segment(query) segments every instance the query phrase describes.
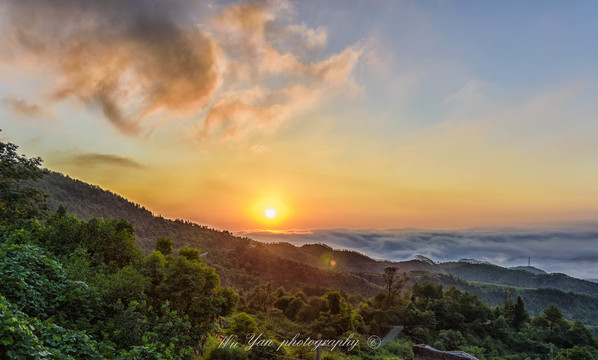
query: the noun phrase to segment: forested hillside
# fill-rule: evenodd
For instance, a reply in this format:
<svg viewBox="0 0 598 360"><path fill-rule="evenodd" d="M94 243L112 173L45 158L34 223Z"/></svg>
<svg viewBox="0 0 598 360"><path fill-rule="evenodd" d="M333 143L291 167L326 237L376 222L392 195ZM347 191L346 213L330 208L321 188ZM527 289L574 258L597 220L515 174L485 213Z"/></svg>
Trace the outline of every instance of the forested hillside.
<svg viewBox="0 0 598 360"><path fill-rule="evenodd" d="M363 272L358 275L348 272L330 270L279 257L270 252L267 245L184 222L154 218L144 209L94 187L52 175L65 183L63 198L86 198L85 191L96 192L89 199L105 199L104 203L139 212L131 219L155 221L154 228L165 232L143 250L135 246L135 227L125 219L91 218L84 220L68 214L64 205L48 212L44 194L22 180L39 181L45 174L39 167L41 160L18 156L15 145L0 143L0 354L3 359L95 359L204 360L314 359L317 345L305 346L290 342L290 338L312 339L311 343L324 344L324 359L335 360L350 358L356 360L413 359L412 344L427 343L441 350L463 349L482 360L511 359L515 360L542 359L550 353L558 360L598 359L597 343L582 321L569 321L558 307L551 305L531 317L525 305L525 288L492 295L505 300L496 306L490 306L475 295L456 288L484 289L485 284L469 283L452 275L425 271L400 272L396 264L388 263L381 273ZM318 256L323 251L348 264L373 261L358 253L337 251L322 245L310 245L302 248L307 255ZM381 346L376 338L399 326L403 330L398 337ZM263 342L233 347L226 339L251 339L264 336ZM81 212L102 209L104 205L90 203L79 206ZM555 290L545 296L550 302L562 295ZM183 246L184 241L203 245L201 249ZM67 191L70 185L82 190L74 196ZM220 272L234 288L222 286ZM171 236L180 236L176 253ZM571 294L567 301L578 301L579 294ZM493 294L496 288L489 287L483 295ZM137 243L150 241L138 236ZM423 258L416 262L432 265Z"/></svg>
<svg viewBox="0 0 598 360"><path fill-rule="evenodd" d="M30 184L50 195L48 199L50 210L56 210L61 205L65 206L67 211L83 219L100 218L127 219L135 228L136 245L146 254L151 251L157 238L162 237L171 237L175 251L184 246L195 248L204 253L204 261L215 268L224 285L246 290L269 281L275 286L284 286L288 288L300 288L304 286L330 286L350 292L357 292L370 296L380 290L378 286L354 274L316 267L311 264L275 256L269 249L269 245L248 239L234 236L229 231L220 231L182 220L170 220L153 214L143 207L115 194L55 172L49 172L41 181Z"/></svg>
<svg viewBox="0 0 598 360"><path fill-rule="evenodd" d="M367 296L375 295L385 284L379 274L388 266L397 266L401 272L408 272L411 280L405 286L411 285L418 281L428 281L448 287L454 286L477 295L492 306L504 303L505 292L512 286L528 303L528 309L532 315L540 314L544 308L552 304L559 305L567 318L583 320L594 328L598 328L598 319L592 310L598 309L598 297L582 295L598 295L598 283L573 278L563 274L536 274L520 269L510 269L486 263L457 262L437 263L423 257L416 260L396 262L374 260L359 252L334 249L324 244L309 244L298 247L288 243L262 243L246 238L237 237L227 231L220 231L182 220L170 220L153 214L142 206L131 202L121 196L51 171L42 180L31 184L51 195L48 199L50 209L55 210L61 204L82 219L90 219L96 217L126 219L137 228L135 235L137 246L147 253L151 251L157 237L171 237L175 250L185 246L196 248L205 254L204 261L215 268L224 285L244 290L270 282L273 286L300 289L307 286L330 287Z"/></svg>
<svg viewBox="0 0 598 360"><path fill-rule="evenodd" d="M464 261L454 262L436 263L421 256L414 260L397 262L383 261L377 261L355 251L341 250L335 250L324 244L309 244L297 247L287 243L273 243L267 245L270 251L280 256L324 268L331 268L329 261L335 259L335 269L359 273L378 273L390 265L398 265L402 271L410 272L415 271L424 271L450 275L469 281L481 282L525 288L548 288L555 289L565 292L572 292L593 295L598 295L598 283L574 278L562 273L548 274L539 269L530 270L526 268L507 268L496 265L480 262L470 262Z"/></svg>
<svg viewBox="0 0 598 360"><path fill-rule="evenodd" d="M534 274L528 271L521 269L510 269L490 264L472 264L464 262L449 262L436 265L438 270L462 278L468 281L474 281L498 284L526 288L551 288L560 290L566 292L570 291L575 292L593 295L598 295L598 283L588 281L574 278L562 273L545 274Z"/></svg>

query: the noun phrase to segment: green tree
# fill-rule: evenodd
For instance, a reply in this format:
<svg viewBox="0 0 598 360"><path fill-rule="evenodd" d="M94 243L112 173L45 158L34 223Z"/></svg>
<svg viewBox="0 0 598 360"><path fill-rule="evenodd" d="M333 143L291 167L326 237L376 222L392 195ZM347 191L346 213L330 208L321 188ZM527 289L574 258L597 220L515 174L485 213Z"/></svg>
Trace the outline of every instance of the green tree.
<svg viewBox="0 0 598 360"><path fill-rule="evenodd" d="M324 297L326 303L328 304L327 311L320 311L320 315L313 326L314 330L322 334L323 337L328 338L337 337L348 331L356 331L364 326L362 317L354 311L351 308L338 290L334 292L328 292Z"/></svg>
<svg viewBox="0 0 598 360"><path fill-rule="evenodd" d="M169 300L171 308L189 316L192 327L191 332L198 341L213 327L216 318L230 314L235 306L238 299L235 293L230 289L220 287L220 279L213 269L196 260L190 260L183 256L179 256L168 264L165 270L163 282L159 285L157 290L163 296L163 300Z"/></svg>
<svg viewBox="0 0 598 360"><path fill-rule="evenodd" d="M575 320L566 334L566 347L571 347L575 345L583 345L594 346L596 345L593 338L592 334L580 320Z"/></svg>
<svg viewBox="0 0 598 360"><path fill-rule="evenodd" d="M56 314L57 310L71 292L78 288L82 291L86 288L85 284L70 280L61 264L45 251L37 246L26 244L15 244L5 243L0 245L0 293L10 301L17 305L29 316L44 318Z"/></svg>
<svg viewBox="0 0 598 360"><path fill-rule="evenodd" d="M48 359L105 359L101 354L101 349L106 347L95 341L86 334L80 331L67 329L47 321L42 321L37 318L29 317L18 309L0 294L0 359L33 359L37 360Z"/></svg>
<svg viewBox="0 0 598 360"><path fill-rule="evenodd" d="M160 251L154 250L148 256L144 257L143 261L140 267L140 272L144 275L150 278L152 283L157 286L163 281L165 276L164 272L167 263L165 257Z"/></svg>
<svg viewBox="0 0 598 360"><path fill-rule="evenodd" d="M274 303L273 305L277 308L284 312L285 312L289 305L295 298L291 296L286 296L278 297L277 295L277 298Z"/></svg>
<svg viewBox="0 0 598 360"><path fill-rule="evenodd" d="M129 265L112 274L107 274L99 273L95 281L95 285L99 288L103 303L108 304L115 304L120 301L126 306L132 301L142 301L147 299L146 291L150 283L150 279L144 276L134 267Z"/></svg>
<svg viewBox="0 0 598 360"><path fill-rule="evenodd" d="M391 297L396 274L398 270L396 267L386 267L384 270L383 276L385 283L385 284L387 291L387 296L386 300L387 302L387 306L390 306L392 299Z"/></svg>
<svg viewBox="0 0 598 360"><path fill-rule="evenodd" d="M83 248L87 250L91 264L95 266L102 264L107 265L110 272L114 272L123 267L141 259L141 252L135 247L134 227L125 219L117 220L91 219L87 221L81 221L73 216L68 216L60 211L49 219L48 223L39 236L39 240L43 246L60 257L68 257L78 248Z"/></svg>
<svg viewBox="0 0 598 360"><path fill-rule="evenodd" d="M158 237L156 242L155 249L156 250L160 252L165 256L168 256L173 254L173 242L171 237Z"/></svg>
<svg viewBox="0 0 598 360"><path fill-rule="evenodd" d="M230 327L226 330L227 335L236 335L239 342L244 344L246 343L247 335L255 332L257 328L257 323L251 316L244 312L234 314L230 322Z"/></svg>
<svg viewBox="0 0 598 360"><path fill-rule="evenodd" d="M305 304L305 303L302 298L298 297L296 297L290 302L288 306L285 310L284 312L287 317L292 320L294 320L299 311L302 309Z"/></svg>
<svg viewBox="0 0 598 360"><path fill-rule="evenodd" d="M548 323L549 329L554 329L555 327L563 325L565 323L563 315L558 308L553 305L550 305L549 307L544 310L543 315Z"/></svg>
<svg viewBox="0 0 598 360"><path fill-rule="evenodd" d="M512 324L516 329L520 329L523 324L529 320L529 315L525 307L522 297L519 294L513 308L512 319Z"/></svg>
<svg viewBox="0 0 598 360"><path fill-rule="evenodd" d="M249 305L253 308L261 311L265 313L273 305L276 300L276 296L271 287L271 283L267 283L266 285L260 286L259 285L252 288L248 295Z"/></svg>
<svg viewBox="0 0 598 360"><path fill-rule="evenodd" d="M562 350L556 358L555 360L592 360L591 356L585 348L577 346L574 346L573 348Z"/></svg>
<svg viewBox="0 0 598 360"><path fill-rule="evenodd" d="M457 350L461 348L465 343L465 339L460 331L456 330L441 330L438 334L438 340L434 343L434 347L435 347L441 350Z"/></svg>
<svg viewBox="0 0 598 360"><path fill-rule="evenodd" d="M442 299L443 295L442 285L434 285L426 280L425 282L421 283L417 283L413 285L411 289L414 296L416 300L416 304L426 310L431 301Z"/></svg>
<svg viewBox="0 0 598 360"><path fill-rule="evenodd" d="M189 260L201 261L201 254L199 250L185 246L178 250L178 256L182 256L188 259Z"/></svg>
<svg viewBox="0 0 598 360"><path fill-rule="evenodd" d="M18 146L11 143L0 142L0 225L13 226L20 224L25 220L42 217L47 207L46 202L46 196L41 192L34 188L26 186L22 186L24 181L37 181L41 179L46 172L40 168L42 162L42 158L28 158L17 153Z"/></svg>
<svg viewBox="0 0 598 360"><path fill-rule="evenodd" d="M515 303L512 298L508 297L505 302L502 312L504 316L506 321L512 326L514 323Z"/></svg>
<svg viewBox="0 0 598 360"><path fill-rule="evenodd" d="M327 300L330 313L334 315L339 314L348 310L348 306L345 301L342 297L339 291L330 292L325 295L325 299Z"/></svg>

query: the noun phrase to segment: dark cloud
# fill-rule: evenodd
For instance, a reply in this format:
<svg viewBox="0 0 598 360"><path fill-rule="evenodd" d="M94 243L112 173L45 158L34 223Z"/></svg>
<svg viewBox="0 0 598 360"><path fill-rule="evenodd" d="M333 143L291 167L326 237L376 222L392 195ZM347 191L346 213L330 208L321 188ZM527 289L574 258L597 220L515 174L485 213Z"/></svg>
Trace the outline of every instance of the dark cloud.
<svg viewBox="0 0 598 360"><path fill-rule="evenodd" d="M78 154L73 156L66 160L66 162L74 165L80 167L95 167L104 165L105 166L112 166L129 168L134 169L142 169L146 167L128 158L123 157L109 154L89 153L84 154Z"/></svg>
<svg viewBox="0 0 598 360"><path fill-rule="evenodd" d="M215 57L215 48L211 39L196 26L197 19L191 15L201 12L201 5L195 1L165 0L5 0L1 6L8 19L5 31L10 41L11 56L17 60L19 55L24 53L33 54L45 65L52 64L60 70L60 77L52 93L53 99L76 98L90 106L99 106L107 119L121 131L128 134L138 134L140 121L152 112L162 109L179 112L204 107L215 89L219 80Z"/></svg>
<svg viewBox="0 0 598 360"><path fill-rule="evenodd" d="M454 261L464 258L470 258L487 261L507 267L523 265L527 265L528 256L532 257L532 265L550 272L560 272L582 278L595 278L598 273L598 226L592 229L548 231L537 230L481 229L457 231L391 230L315 230L309 233L276 234L265 232L248 232L242 234L263 241L284 241L299 245L307 243L325 243L333 247L361 251L374 258L398 261L412 259L419 254L438 261Z"/></svg>
<svg viewBox="0 0 598 360"><path fill-rule="evenodd" d="M11 108L14 113L31 117L42 117L48 115L45 110L41 105L28 103L28 102L22 99L4 98L3 103Z"/></svg>
<svg viewBox="0 0 598 360"><path fill-rule="evenodd" d="M364 51L361 45L348 46L340 52L317 60L307 55L322 50L327 43L327 29L320 27L313 29L304 24L289 24L294 13L291 2L263 0L222 4L196 0L5 0L0 2L0 32L7 43L0 43L3 51L0 55L18 65L22 57L44 68L44 74L51 76L50 101L76 99L92 109L98 109L122 134L137 135L149 127L147 121L151 114L168 115L197 115L197 139L218 136L225 138L240 138L254 131L271 132L288 119L312 108L334 96L354 96L360 89L353 79L353 71ZM153 118L153 123L160 123L159 119Z"/></svg>

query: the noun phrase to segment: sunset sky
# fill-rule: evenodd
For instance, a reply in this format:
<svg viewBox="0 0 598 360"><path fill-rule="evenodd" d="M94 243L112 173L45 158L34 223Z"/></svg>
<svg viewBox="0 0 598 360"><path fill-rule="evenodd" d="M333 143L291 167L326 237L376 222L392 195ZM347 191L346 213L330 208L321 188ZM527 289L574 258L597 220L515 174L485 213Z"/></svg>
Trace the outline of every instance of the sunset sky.
<svg viewBox="0 0 598 360"><path fill-rule="evenodd" d="M243 2L176 0L99 1L93 0L3 0L0 6L0 139L18 144L22 153L44 158L46 167L114 191L166 217L187 219L220 229L236 231L343 228L347 229L458 228L482 226L538 226L598 220L598 3L594 1L274 1ZM267 208L277 211L272 219L264 215Z"/></svg>

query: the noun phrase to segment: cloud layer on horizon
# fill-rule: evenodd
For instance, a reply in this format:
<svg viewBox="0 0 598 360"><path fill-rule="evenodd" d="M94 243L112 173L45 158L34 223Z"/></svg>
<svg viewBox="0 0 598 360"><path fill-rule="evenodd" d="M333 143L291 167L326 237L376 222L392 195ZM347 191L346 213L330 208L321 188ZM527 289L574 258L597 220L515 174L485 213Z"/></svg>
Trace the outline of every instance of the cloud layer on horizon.
<svg viewBox="0 0 598 360"><path fill-rule="evenodd" d="M249 231L240 233L240 235L267 242L288 242L297 246L308 243L324 243L334 248L357 250L377 259L387 259L397 261L413 259L417 255L423 255L436 261L454 261L465 258L482 260L507 267L527 265L528 255L533 265L548 272L560 272L580 278L598 278L598 232L593 225L583 230L526 230L504 229L441 230L435 231L406 229L396 230L319 230L282 233L272 233L265 231Z"/></svg>
<svg viewBox="0 0 598 360"><path fill-rule="evenodd" d="M4 60L14 64L30 62L35 66L52 69L44 103L75 99L91 108L99 108L105 118L122 133L134 136L150 131L157 118L187 116L195 117L195 128L189 131L199 140L206 137L235 138L252 131L270 131L289 118L335 95L355 92L358 88L352 78L352 71L364 50L357 45L349 46L336 54L321 56L327 42L327 32L324 27L310 28L304 23L294 23L293 6L284 0L261 1L237 3L223 7L194 0L125 1L59 0L51 3L41 0L7 0L0 8L6 17L3 27Z"/></svg>

